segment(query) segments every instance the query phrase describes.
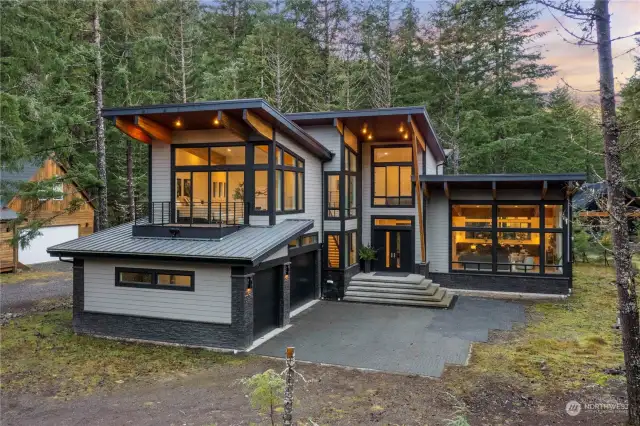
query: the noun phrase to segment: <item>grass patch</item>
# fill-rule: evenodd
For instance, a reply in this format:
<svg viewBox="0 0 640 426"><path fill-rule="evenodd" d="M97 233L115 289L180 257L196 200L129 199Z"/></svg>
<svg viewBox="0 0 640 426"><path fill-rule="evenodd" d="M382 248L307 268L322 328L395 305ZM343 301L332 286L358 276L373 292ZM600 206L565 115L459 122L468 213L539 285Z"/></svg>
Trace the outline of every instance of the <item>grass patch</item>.
<svg viewBox="0 0 640 426"><path fill-rule="evenodd" d="M0 274L0 284L15 284L33 280L43 280L55 277L58 277L71 274L59 271L23 271L25 272L11 273L6 273Z"/></svg>
<svg viewBox="0 0 640 426"><path fill-rule="evenodd" d="M611 284L615 277L613 268L590 264L579 264L574 266L574 294L565 301L533 304L527 308L530 320L526 327L506 334L500 343L475 344L470 366L459 373L453 381L464 387L471 385L465 379L465 375L486 376L514 380L532 387L533 391L568 390L578 388L587 383L604 384L613 377L602 372L606 368L617 367L623 364L620 333L611 328L616 322L617 306L616 287Z"/></svg>
<svg viewBox="0 0 640 426"><path fill-rule="evenodd" d="M71 327L72 313L68 310L59 310L20 318L0 327L2 335L0 376L3 390L13 392L43 393L60 396L90 392L99 387L115 386L121 383L141 378L160 378L221 364L241 364L247 358L200 349L123 342L74 334Z"/></svg>

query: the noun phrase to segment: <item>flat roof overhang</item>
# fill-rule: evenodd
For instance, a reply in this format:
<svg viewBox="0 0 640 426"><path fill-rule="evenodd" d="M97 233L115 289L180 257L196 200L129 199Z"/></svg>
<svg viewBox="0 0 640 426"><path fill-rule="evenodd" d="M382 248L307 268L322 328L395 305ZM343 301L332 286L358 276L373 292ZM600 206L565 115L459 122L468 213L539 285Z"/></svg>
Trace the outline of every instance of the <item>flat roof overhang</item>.
<svg viewBox="0 0 640 426"><path fill-rule="evenodd" d="M575 186L586 181L586 174L582 173L567 173L565 174L476 174L454 175L421 175L419 179L424 189L428 192L434 189L444 189L446 193L450 189L490 189L494 190L507 189L533 189L538 188L544 191L550 187L564 187Z"/></svg>
<svg viewBox="0 0 640 426"><path fill-rule="evenodd" d="M118 119L123 120L132 125L136 125L137 116L141 116L150 120L168 130L176 130L174 124L179 117L183 124L179 130L210 130L218 128L213 125L214 115L221 111L225 112L235 123L244 123L244 111L249 111L279 131L295 140L315 155L325 161L329 161L334 155L326 147L262 99L242 99L236 100L198 102L179 104L165 104L125 107L103 108L102 116L113 120Z"/></svg>
<svg viewBox="0 0 640 426"><path fill-rule="evenodd" d="M398 128L401 123L407 124L408 116L414 122L437 161L444 161L446 157L445 153L436 135L425 108L421 106L414 106L410 107L402 107L356 110L349 110L318 112L308 112L285 114L288 119L304 126L325 125L333 125L335 119L340 121L358 136L366 124L368 130L372 131L376 142L395 141L403 141L398 132Z"/></svg>

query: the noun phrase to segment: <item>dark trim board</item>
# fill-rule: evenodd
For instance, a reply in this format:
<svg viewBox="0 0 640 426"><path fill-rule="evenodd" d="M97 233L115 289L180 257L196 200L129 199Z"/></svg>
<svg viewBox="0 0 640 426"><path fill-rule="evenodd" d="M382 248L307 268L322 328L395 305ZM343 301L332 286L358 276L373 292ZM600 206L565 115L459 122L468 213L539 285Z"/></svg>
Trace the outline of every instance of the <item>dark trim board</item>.
<svg viewBox="0 0 640 426"><path fill-rule="evenodd" d="M567 295L571 286L571 278L560 276L541 276L536 274L526 275L507 275L456 273L448 273L428 272L429 278L443 287L455 289L527 293L554 294Z"/></svg>

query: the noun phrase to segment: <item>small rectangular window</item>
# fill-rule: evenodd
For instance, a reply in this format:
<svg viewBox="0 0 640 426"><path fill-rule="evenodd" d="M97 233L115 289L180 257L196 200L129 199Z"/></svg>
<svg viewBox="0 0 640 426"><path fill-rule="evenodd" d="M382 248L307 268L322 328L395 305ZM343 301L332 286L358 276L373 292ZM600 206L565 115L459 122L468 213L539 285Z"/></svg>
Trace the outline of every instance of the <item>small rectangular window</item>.
<svg viewBox="0 0 640 426"><path fill-rule="evenodd" d="M376 163L393 163L404 162L411 163L412 159L412 147L399 147L395 148L391 147L385 148L374 148L374 152L373 161Z"/></svg>
<svg viewBox="0 0 640 426"><path fill-rule="evenodd" d="M209 166L209 148L205 147L200 148L175 148L175 166Z"/></svg>
<svg viewBox="0 0 640 426"><path fill-rule="evenodd" d="M115 285L119 287L125 287L174 290L194 291L194 280L195 274L191 271L174 271L160 270L141 268L124 268L116 267L116 281Z"/></svg>
<svg viewBox="0 0 640 426"><path fill-rule="evenodd" d="M245 164L245 146L223 146L219 147L211 147L211 166L226 165L241 165Z"/></svg>
<svg viewBox="0 0 640 426"><path fill-rule="evenodd" d="M266 211L268 208L268 199L267 195L268 191L268 173L265 169L264 171L254 171L255 179L254 202L254 210L259 211Z"/></svg>
<svg viewBox="0 0 640 426"><path fill-rule="evenodd" d="M317 234L312 234L314 235L310 235L304 236L301 238L302 246L317 244L318 240L318 238Z"/></svg>
<svg viewBox="0 0 640 426"><path fill-rule="evenodd" d="M357 238L356 232L351 232L347 234L348 250L348 266L351 266L357 263L357 241L356 236Z"/></svg>
<svg viewBox="0 0 640 426"><path fill-rule="evenodd" d="M283 152L281 148L276 148L276 164L278 165L282 165L283 158Z"/></svg>
<svg viewBox="0 0 640 426"><path fill-rule="evenodd" d="M297 206L296 193L296 173L292 171L284 171L284 210L287 211L291 211L296 210Z"/></svg>
<svg viewBox="0 0 640 426"><path fill-rule="evenodd" d="M560 229L562 228L563 219L562 206L560 205L545 205L545 228Z"/></svg>
<svg viewBox="0 0 640 426"><path fill-rule="evenodd" d="M282 176L283 171L281 170L276 170L275 180L276 194L275 199L276 197L276 211L282 211L282 183L283 179Z"/></svg>
<svg viewBox="0 0 640 426"><path fill-rule="evenodd" d="M304 174L300 172L297 173L298 188L297 205L297 209L301 211L304 209L303 199L304 184L304 180L303 178Z"/></svg>
<svg viewBox="0 0 640 426"><path fill-rule="evenodd" d="M296 158L287 152L285 152L284 155L284 165L286 166L290 166L295 167L297 163L297 162Z"/></svg>
<svg viewBox="0 0 640 426"><path fill-rule="evenodd" d="M254 148L254 164L259 165L267 165L269 161L268 155L269 149L268 145L255 145Z"/></svg>

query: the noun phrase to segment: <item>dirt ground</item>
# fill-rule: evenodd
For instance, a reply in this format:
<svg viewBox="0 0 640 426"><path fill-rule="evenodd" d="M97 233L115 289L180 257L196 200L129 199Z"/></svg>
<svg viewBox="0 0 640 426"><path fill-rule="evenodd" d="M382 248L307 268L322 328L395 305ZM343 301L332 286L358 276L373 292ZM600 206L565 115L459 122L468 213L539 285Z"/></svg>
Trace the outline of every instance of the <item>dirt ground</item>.
<svg viewBox="0 0 640 426"><path fill-rule="evenodd" d="M572 418L565 413L565 404L572 399L580 401L599 401L610 394L621 395L622 389L592 389L574 393L533 397L506 383L487 383L470 394L456 397L449 386L449 380L370 372L310 364L298 364L298 371L305 378L296 381L295 395L297 399L295 418L299 424L356 425L377 423L395 425L446 425L459 414L463 413L471 425L517 424L522 425L607 425L624 424L624 412L614 413L583 412ZM283 367L282 361L251 356L247 362L237 366L224 365L183 377L176 377L160 382L145 381L117 384L111 389L65 400L45 395L2 395L2 424L10 425L226 425L271 424L267 417L259 415L251 406L240 379L271 368L279 372ZM449 374L465 374L462 369Z"/></svg>

